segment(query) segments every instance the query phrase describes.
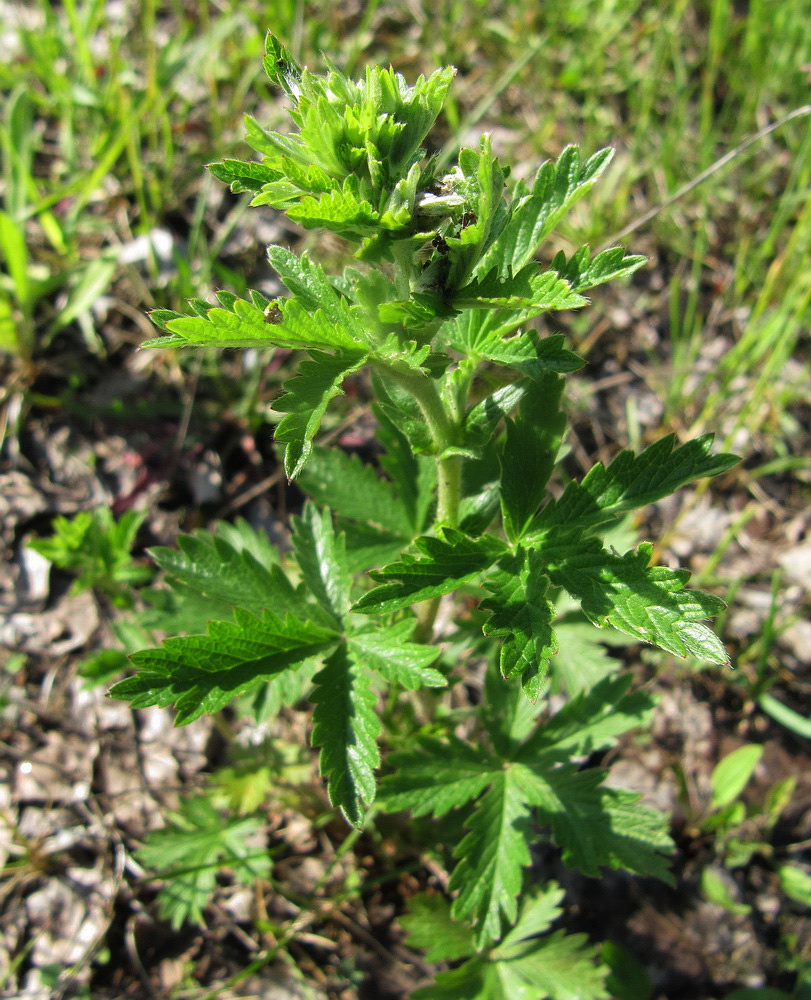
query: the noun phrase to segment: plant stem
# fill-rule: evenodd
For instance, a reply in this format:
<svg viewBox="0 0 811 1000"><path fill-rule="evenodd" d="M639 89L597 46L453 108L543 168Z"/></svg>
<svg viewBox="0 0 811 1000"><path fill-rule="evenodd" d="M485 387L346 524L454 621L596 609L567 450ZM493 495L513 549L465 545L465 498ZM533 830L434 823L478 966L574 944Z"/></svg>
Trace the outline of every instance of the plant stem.
<svg viewBox="0 0 811 1000"><path fill-rule="evenodd" d="M385 378L389 378L408 391L417 402L424 417L436 449L437 480L438 484L437 509L434 527L454 527L458 525L462 478L462 457L456 454L444 455L447 450L458 443L458 423L451 418L432 379L416 372L408 373L377 365L378 372ZM420 603L416 610L418 622L414 637L417 642L430 643L440 601L438 597Z"/></svg>

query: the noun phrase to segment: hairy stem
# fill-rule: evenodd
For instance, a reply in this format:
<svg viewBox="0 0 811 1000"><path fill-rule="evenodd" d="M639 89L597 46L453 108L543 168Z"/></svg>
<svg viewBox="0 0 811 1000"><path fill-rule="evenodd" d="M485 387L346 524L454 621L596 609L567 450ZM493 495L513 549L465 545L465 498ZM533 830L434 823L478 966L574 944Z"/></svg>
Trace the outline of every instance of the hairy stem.
<svg viewBox="0 0 811 1000"><path fill-rule="evenodd" d="M456 527L458 523L462 480L462 457L456 454L444 455L447 450L458 443L459 424L451 418L441 398L434 380L417 372L407 373L376 365L376 370L385 378L390 379L409 392L417 402L423 415L436 450L436 457L438 490L435 526ZM431 641L434 624L439 607L439 597L420 603L416 610L418 621L415 637L416 641L427 643Z"/></svg>

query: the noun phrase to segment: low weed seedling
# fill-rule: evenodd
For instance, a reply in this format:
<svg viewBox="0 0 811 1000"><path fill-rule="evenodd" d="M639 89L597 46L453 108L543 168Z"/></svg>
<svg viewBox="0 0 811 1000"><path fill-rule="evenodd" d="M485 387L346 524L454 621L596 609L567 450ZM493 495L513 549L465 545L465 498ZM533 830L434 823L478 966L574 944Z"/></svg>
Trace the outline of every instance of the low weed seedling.
<svg viewBox="0 0 811 1000"><path fill-rule="evenodd" d="M272 301L253 290L246 299L220 291L217 306L192 298L189 313L158 309L156 347L278 347L304 354L276 407L285 471L312 498L292 523L292 553L283 557L258 535L198 532L155 554L179 607L208 608L206 634L177 634L131 657L137 672L111 689L134 707L174 705L179 725L245 698L262 714L307 697L313 708L312 737L330 800L354 827L362 827L370 807L433 817L453 830L449 899L419 896L405 922L412 942L438 961L460 963L414 995L422 998L548 996L607 997L606 969L583 937L556 929L563 893L544 871L529 872L533 843L553 841L567 864L596 879L605 866L669 880L667 817L639 804L639 794L605 785L606 770L592 763L626 731L646 725L654 702L597 653L563 671L564 641L592 644L605 626L681 657L726 664L726 649L704 621L724 608L715 596L686 588L689 572L651 564L650 542L620 553L605 538L630 511L669 495L685 483L726 471L737 458L711 452L711 434L678 445L672 436L599 465L557 494L549 487L567 428L563 377L582 366L560 334L542 335L534 321L549 311L581 309L591 288L630 275L646 262L616 246L593 256L587 245L541 269L535 251L606 169L610 149L586 158L570 146L529 180L511 184L486 135L445 170L426 148L455 72L446 67L410 86L392 70L373 66L356 82L331 66L322 76L301 68L270 33L264 63L269 77L288 97L294 131L283 135L247 118L248 140L262 159L211 164L213 175L307 228L335 233L355 248L355 264L331 276L310 255L271 245L267 256L291 294ZM314 444L323 415L347 379L370 381L382 452L376 468ZM463 733L441 708L443 691L486 662L481 702L466 715ZM392 747L380 790L381 740Z"/></svg>

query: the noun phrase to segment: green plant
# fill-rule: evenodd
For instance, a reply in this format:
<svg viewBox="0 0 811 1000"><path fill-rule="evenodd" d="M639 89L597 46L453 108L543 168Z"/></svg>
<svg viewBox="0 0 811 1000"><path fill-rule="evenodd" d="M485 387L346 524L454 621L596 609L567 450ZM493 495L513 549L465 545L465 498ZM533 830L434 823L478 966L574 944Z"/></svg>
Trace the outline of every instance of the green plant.
<svg viewBox="0 0 811 1000"><path fill-rule="evenodd" d="M667 818L639 804L637 794L605 785L605 769L580 763L601 756L624 732L645 725L654 703L595 648L600 632L584 641L583 626L610 628L679 656L727 663L725 648L703 621L723 609L719 598L685 588L689 573L651 564L651 543L620 553L606 540L628 512L666 496L689 481L723 472L737 459L711 453L711 434L678 446L670 435L636 455L627 451L559 492L550 486L567 426L562 377L583 364L558 334L545 334L535 321L545 312L586 306L584 292L608 280L629 276L646 262L615 247L592 256L587 245L541 269L535 251L606 169L609 149L583 160L574 146L511 188L486 135L447 171L423 148L452 82L453 70L443 69L409 87L392 71L373 67L356 83L333 68L321 77L299 67L273 35L267 36L265 69L290 98L293 134L273 133L248 117L248 139L262 160L212 163L212 174L308 228L333 232L355 247L358 264L330 277L310 256L272 245L267 255L292 295L272 301L254 291L245 299L220 291L216 307L193 298L189 314L157 309L151 316L164 333L151 346L280 347L308 353L276 406L285 470L312 498L293 522L292 551L283 557L260 539L199 532L155 553L179 607L210 608L207 633L175 636L132 657L137 673L112 689L135 707L175 705L179 725L247 696L261 712L308 696L329 800L358 828L371 806L440 818L453 849L452 902L418 903L407 924L413 941L422 945L441 927L449 946L433 948L435 959L467 960L418 994L427 997L519 996L584 997L606 997L606 971L581 938L554 929L562 891L551 882L535 893L521 893L535 840L556 843L566 863L595 878L607 866L669 879ZM371 378L380 445L379 469L314 444L324 412L347 379ZM483 699L457 732L458 718L443 708L441 692L486 663ZM589 650L584 671L562 667L568 636ZM380 737L392 748L379 797ZM546 695L555 688L568 697L555 711ZM429 688L396 704L394 693Z"/></svg>
<svg viewBox="0 0 811 1000"><path fill-rule="evenodd" d="M59 515L52 523L53 533L49 538L31 540L27 545L61 569L78 574L71 590L75 593L91 588L108 596L117 607L128 608L133 607L133 588L145 583L153 577L153 570L148 566L134 562L131 553L138 530L146 515L145 511L126 511L117 522L109 508L104 507L89 511L81 511L71 519Z"/></svg>

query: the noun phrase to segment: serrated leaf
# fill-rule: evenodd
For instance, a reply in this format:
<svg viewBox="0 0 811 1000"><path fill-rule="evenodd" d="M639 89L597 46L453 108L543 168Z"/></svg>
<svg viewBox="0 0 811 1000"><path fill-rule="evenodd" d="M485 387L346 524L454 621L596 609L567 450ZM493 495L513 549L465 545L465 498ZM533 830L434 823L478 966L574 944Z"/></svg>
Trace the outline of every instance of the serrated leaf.
<svg viewBox="0 0 811 1000"><path fill-rule="evenodd" d="M568 281L575 291L580 292L590 289L604 283L629 276L647 263L647 258L641 255L627 255L622 247L607 248L591 259L589 247L583 247L568 260L561 251L553 259L551 266L561 277Z"/></svg>
<svg viewBox="0 0 811 1000"><path fill-rule="evenodd" d="M608 968L595 963L595 948L589 944L586 934L566 934L561 930L552 934L509 949L497 948L490 959L496 958L504 997L510 1000L539 1000L547 997L553 1000L607 1000L611 995L605 984Z"/></svg>
<svg viewBox="0 0 811 1000"><path fill-rule="evenodd" d="M587 300L573 290L568 283L555 272L538 273L536 265L529 265L519 272L506 278L501 277L495 268L484 277L473 281L458 291L453 300L454 309L500 308L521 309L521 323L546 311L579 308L587 304Z"/></svg>
<svg viewBox="0 0 811 1000"><path fill-rule="evenodd" d="M623 513L651 503L670 495L683 485L696 479L720 474L738 462L738 457L727 454L710 454L714 435L707 434L676 447L675 435L669 435L650 446L637 456L629 450L621 452L607 468L601 463L596 463L580 483L570 483L558 501L552 501L540 512L531 530L540 534L561 527L592 528L611 521Z"/></svg>
<svg viewBox="0 0 811 1000"><path fill-rule="evenodd" d="M492 564L504 550L503 544L489 536L472 539L453 529L442 529L440 537L420 537L414 544L420 556L403 555L401 560L372 573L375 579L399 582L387 582L371 590L356 603L354 610L372 614L382 614L408 607L413 603L451 592L464 583L471 580Z"/></svg>
<svg viewBox="0 0 811 1000"><path fill-rule="evenodd" d="M232 193L241 193L249 191L258 191L266 184L278 180L279 175L278 171L265 164L254 161L245 161L234 159L225 160L207 165L212 175L219 180L230 185Z"/></svg>
<svg viewBox="0 0 811 1000"><path fill-rule="evenodd" d="M606 773L598 769L579 771L570 764L549 768L542 760L536 765L528 764L529 755L522 755L523 763L515 762L515 783L521 787L526 802L534 807L540 819L551 825L555 841L561 849L565 863L592 877L598 878L600 867L622 868L639 874L653 875L673 885L666 856L674 849L668 834L667 818L658 812L639 805L640 794L601 785Z"/></svg>
<svg viewBox="0 0 811 1000"><path fill-rule="evenodd" d="M338 306L341 316L337 321L330 321L321 309L309 314L295 299L271 303L255 292L251 292L251 301L240 299L233 295L219 292L220 306L210 306L192 301L192 314L184 315L158 309L154 315L157 324L172 336L148 341L142 346L156 346L279 347L297 349L340 350L361 354L365 349L363 341L352 336L358 329L346 305ZM268 310L275 306L278 313L277 323Z"/></svg>
<svg viewBox="0 0 811 1000"><path fill-rule="evenodd" d="M246 549L240 550L224 538L200 531L192 535L180 535L177 540L178 549L159 547L149 550L152 557L170 578L170 582L211 599L213 606L225 609L229 615L232 608L237 607L257 615L265 609L273 609L276 614L293 613L304 617L307 613L307 604L302 595L297 592L277 564L263 565Z"/></svg>
<svg viewBox="0 0 811 1000"><path fill-rule="evenodd" d="M566 893L556 882L551 882L545 886L534 884L522 897L518 918L495 951L501 958L508 958L513 951L517 949L519 953L524 950L526 940L546 931L563 912L560 904Z"/></svg>
<svg viewBox="0 0 811 1000"><path fill-rule="evenodd" d="M314 504L306 503L301 516L293 518L293 545L297 561L302 573L304 583L309 591L340 627L349 608L351 578L346 562L344 537L334 533L331 516L328 510L318 511Z"/></svg>
<svg viewBox="0 0 811 1000"><path fill-rule="evenodd" d="M458 967L436 975L434 983L416 990L412 995L412 1000L516 1000L504 994L499 978L496 964L488 962L485 957L476 956Z"/></svg>
<svg viewBox="0 0 811 1000"><path fill-rule="evenodd" d="M492 340L483 345L481 356L498 364L512 367L535 381L543 381L549 373L570 373L583 367L583 361L578 355L564 347L565 341L563 335L553 335L541 338L533 331L528 332L507 340Z"/></svg>
<svg viewBox="0 0 811 1000"><path fill-rule="evenodd" d="M551 674L557 683L572 697L594 686L610 674L616 672L620 665L620 661L610 655L602 641L602 633L588 621L568 621L564 619L558 621L554 627L560 648L550 664Z"/></svg>
<svg viewBox="0 0 811 1000"><path fill-rule="evenodd" d="M431 962L455 960L468 956L475 950L471 929L463 923L452 919L450 913L451 903L439 894L420 893L410 899L408 905L408 913L398 919L407 932L408 947L426 950L426 959Z"/></svg>
<svg viewBox="0 0 811 1000"><path fill-rule="evenodd" d="M141 863L157 872L156 877L167 880L158 897L159 914L177 931L187 921L205 927L203 911L217 887L217 875L221 869L228 868L238 883L251 885L268 875L270 868L270 857L261 842L261 824L256 818L222 817L206 797L196 796L181 803L179 812L171 816L166 827L151 833L137 855Z"/></svg>
<svg viewBox="0 0 811 1000"><path fill-rule="evenodd" d="M400 549L408 545L417 532L410 512L399 493L369 465L363 464L357 455L350 456L338 449L315 448L299 480L300 488L319 503L327 504L339 516L378 527L395 541L400 540Z"/></svg>
<svg viewBox="0 0 811 1000"><path fill-rule="evenodd" d="M721 600L704 592L684 589L690 575L688 571L649 565L653 550L651 543L641 543L635 552L629 552L622 556L606 551L595 537L583 539L580 530L557 532L554 540L549 536L537 547L552 583L563 588L580 602L584 614L599 627L608 624L644 642L650 642L680 657L694 656L700 659L722 664L729 663L726 651L716 634L700 621L718 614L725 606Z"/></svg>
<svg viewBox="0 0 811 1000"><path fill-rule="evenodd" d="M407 437L386 415L379 407L372 407L378 422L377 438L384 449L377 462L391 480L398 500L408 509L409 523L416 529L410 537L426 532L430 523L430 514L434 501L437 474L435 462L427 456L414 454Z"/></svg>
<svg viewBox="0 0 811 1000"><path fill-rule="evenodd" d="M465 440L470 446L481 447L491 436L499 424L519 403L528 390L530 384L525 380L502 387L474 405L468 412L465 419Z"/></svg>
<svg viewBox="0 0 811 1000"><path fill-rule="evenodd" d="M204 713L211 714L222 708L235 697L244 695L283 670L292 668L335 644L336 634L312 622L305 622L289 616L283 619L266 610L259 617L237 609L232 622L210 622L207 635L175 637L167 639L160 648L140 651L130 657L138 671L137 675L119 682L111 691L112 696L130 702L133 708L176 705L176 725L187 724Z"/></svg>
<svg viewBox="0 0 811 1000"><path fill-rule="evenodd" d="M300 224L307 228L323 228L349 238L359 239L365 236L374 234L379 227L379 216L369 201L358 196L356 183L352 183L355 179L351 176L345 181L343 189L326 192L317 197L306 195L298 204L292 205L287 209L287 215L292 221Z"/></svg>
<svg viewBox="0 0 811 1000"><path fill-rule="evenodd" d="M354 355L341 355L333 356L312 351L310 359L302 362L295 377L286 383L286 392L274 405L274 409L285 414L276 429L275 438L286 445L284 461L286 475L290 481L298 475L312 452L312 443L330 400L342 393L341 385L346 377L360 368L365 360Z"/></svg>
<svg viewBox="0 0 811 1000"><path fill-rule="evenodd" d="M557 650L557 641L551 626L555 616L555 607L546 597L548 582L542 561L533 553L520 550L513 555L506 556L499 561L497 570L488 574L485 585L492 595L480 604L480 610L490 615L483 627L484 635L505 638L499 660L502 674L506 679L521 676L524 684L542 680L546 673L549 659Z"/></svg>
<svg viewBox="0 0 811 1000"><path fill-rule="evenodd" d="M437 262L442 269L447 269L447 289L457 289L469 282L473 271L482 254L497 235L506 220L507 210L503 195L505 173L493 155L490 137L485 134L480 139L478 152L464 147L459 153L459 166L465 179L464 190L465 204L476 221L460 230L458 237L447 237L449 252L446 261Z"/></svg>
<svg viewBox="0 0 811 1000"><path fill-rule="evenodd" d="M406 620L380 629L365 629L350 633L348 640L350 648L356 661L410 690L416 690L422 687L443 687L448 685L444 675L430 665L437 659L440 652L438 648L411 641L414 629L413 620Z"/></svg>
<svg viewBox="0 0 811 1000"><path fill-rule="evenodd" d="M438 974L433 984L415 992L414 1000L579 1000L607 1000L609 994L605 987L606 968L595 962L594 948L588 944L585 935L565 935L562 930L542 937L533 936L546 929L560 910L557 904L564 893L553 883L550 887L525 899L516 925L500 944L485 954L475 956L456 969ZM437 914L419 912L418 940L411 939L409 943L424 947L431 947L430 929L435 926L438 941L455 941L454 932L460 935L457 959L463 957L461 933L454 930L461 924L446 924L447 917L437 905ZM433 952L429 952L428 960L437 960Z"/></svg>
<svg viewBox="0 0 811 1000"><path fill-rule="evenodd" d="M312 743L321 748L320 765L322 775L327 778L327 789L331 803L341 808L347 820L354 826L362 825L366 807L374 801L376 790L374 770L380 765L377 741L382 727L375 709L377 699L362 668L349 654L345 645L340 645L313 680L316 686L310 700L314 703Z"/></svg>
<svg viewBox="0 0 811 1000"><path fill-rule="evenodd" d="M507 420L507 434L501 458L501 509L505 531L510 542L515 544L522 538L546 494L546 486L554 466L562 435L566 426L566 416L558 409L564 381L553 375L547 375L543 380L531 386L521 399L519 412L514 420Z"/></svg>
<svg viewBox="0 0 811 1000"><path fill-rule="evenodd" d="M511 771L500 770L492 774L488 790L477 803L465 824L468 832L454 852L460 860L453 872L449 884L450 890L459 890L451 911L455 919L470 917L474 920L477 946L481 947L489 941L500 939L503 919L513 923L517 913L516 899L521 887L523 867L529 864L529 811L521 784L516 782Z"/></svg>
<svg viewBox="0 0 811 1000"><path fill-rule="evenodd" d="M529 262L542 242L553 230L559 221L594 184L613 156L613 150L605 149L593 155L585 163L581 162L579 149L574 146L567 146L556 162L547 161L539 169L529 193L517 199L511 206L509 220L496 241L477 266L478 274L483 274L496 265L502 276L514 273Z"/></svg>
<svg viewBox="0 0 811 1000"><path fill-rule="evenodd" d="M437 817L465 804L479 795L488 785L493 772L499 767L499 761L481 747L474 747L451 735L447 740L422 738L417 749L392 753L387 762L395 768L394 773L384 776L381 785L381 798L389 812L407 808L416 816L431 814Z"/></svg>
<svg viewBox="0 0 811 1000"><path fill-rule="evenodd" d="M614 746L618 736L647 724L650 720L655 702L648 693L640 691L629 694L630 676L625 675L614 678L606 678L590 689L580 692L540 726L524 744L516 759L531 760L565 761L575 757L582 757Z"/></svg>

